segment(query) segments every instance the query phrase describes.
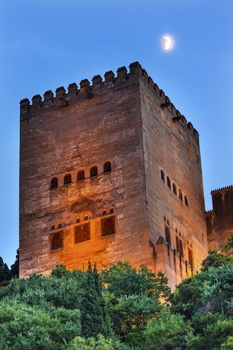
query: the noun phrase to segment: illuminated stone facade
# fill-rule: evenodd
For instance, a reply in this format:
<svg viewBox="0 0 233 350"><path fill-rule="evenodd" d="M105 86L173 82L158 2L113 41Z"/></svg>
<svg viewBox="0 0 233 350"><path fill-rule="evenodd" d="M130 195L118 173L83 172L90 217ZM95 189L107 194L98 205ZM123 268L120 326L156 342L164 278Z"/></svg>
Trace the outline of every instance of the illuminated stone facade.
<svg viewBox="0 0 233 350"><path fill-rule="evenodd" d="M186 277L197 271L207 254L207 234L202 179L202 175L198 133L152 80L138 63L132 63L127 73L126 67L118 68L116 77L112 71L105 73L103 80L99 75L94 77L91 84L86 80L81 81L79 89L75 83L70 84L67 92L63 87L56 90L56 96L49 90L44 95L44 100L38 94L32 98L32 105L27 98L21 101L20 194L20 277L26 277L35 272L47 274L58 264L64 264L70 269L85 269L89 261L97 264L99 269L120 261L128 261L138 268L143 263L155 272L162 271L166 273L172 287Z"/></svg>

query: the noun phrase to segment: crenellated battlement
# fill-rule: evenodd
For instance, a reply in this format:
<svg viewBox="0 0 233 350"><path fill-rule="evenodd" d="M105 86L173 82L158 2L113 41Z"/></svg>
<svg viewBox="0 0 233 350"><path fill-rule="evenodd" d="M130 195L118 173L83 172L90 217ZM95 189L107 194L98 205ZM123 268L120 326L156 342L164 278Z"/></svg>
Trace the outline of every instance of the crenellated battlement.
<svg viewBox="0 0 233 350"><path fill-rule="evenodd" d="M113 71L108 71L104 74L104 78L101 77L101 75L95 75L92 79L92 83L87 79L81 80L79 86L75 83L69 84L67 91L64 87L60 87L56 89L55 94L50 90L46 91L43 96L43 98L39 95L33 96L31 102L26 98L20 101L20 112L23 119L32 115L36 114L43 109L58 107L65 107L72 103L77 101L86 98L90 99L99 94L104 92L104 90L127 83L128 81L131 82L134 78L139 76L142 71L142 69L139 63L135 62L130 65L128 72L126 67L121 67L117 69L117 74L115 75Z"/></svg>
<svg viewBox="0 0 233 350"><path fill-rule="evenodd" d="M81 80L79 86L75 83L70 83L66 90L63 86L56 89L55 94L50 90L46 91L43 96L43 98L39 95L32 96L31 103L28 98L20 100L20 111L21 119L23 120L42 112L42 110L46 110L54 108L64 108L85 99L91 99L105 92L110 89L128 84L137 83L141 78L155 94L156 97L160 99L160 106L162 110L167 110L174 115L172 119L174 123L178 123L189 130L194 135L198 135L197 131L190 122L187 122L186 118L179 112L166 94L159 87L148 74L146 70L142 68L139 62L134 62L129 65L129 70L124 66L118 68L116 74L112 71L107 71L103 77L100 75L96 75L91 79L91 83L88 79Z"/></svg>
<svg viewBox="0 0 233 350"><path fill-rule="evenodd" d="M233 191L233 185L228 185L230 186L227 186L213 190L212 189L211 194L216 194L214 193L220 192Z"/></svg>

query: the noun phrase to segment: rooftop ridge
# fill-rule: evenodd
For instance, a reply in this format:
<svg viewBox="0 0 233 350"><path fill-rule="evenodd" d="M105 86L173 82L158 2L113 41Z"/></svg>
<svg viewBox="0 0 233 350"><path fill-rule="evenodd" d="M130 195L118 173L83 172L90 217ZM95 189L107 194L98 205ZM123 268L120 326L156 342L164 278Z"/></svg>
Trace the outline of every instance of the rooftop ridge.
<svg viewBox="0 0 233 350"><path fill-rule="evenodd" d="M211 191L211 194L221 191L224 191L233 190L233 185L229 185L229 186L222 187Z"/></svg>
<svg viewBox="0 0 233 350"><path fill-rule="evenodd" d="M99 94L106 88L107 89L127 83L136 77L142 77L145 81L161 99L161 108L163 109L167 108L174 114L173 121L174 123L179 122L195 135L198 136L198 132L193 126L191 122L187 122L187 120L174 105L166 94L159 87L142 67L138 61L129 64L129 70L124 66L118 68L115 75L113 71L108 71L104 73L104 79L98 74L91 79L92 85L88 79L81 80L79 86L75 83L69 84L67 90L62 86L57 88L54 93L50 90L45 91L43 98L38 94L33 96L30 103L30 99L25 98L20 101L20 113L22 120L36 114L41 111L41 109L47 110L53 107L66 107L74 102L85 99L85 98L90 99Z"/></svg>

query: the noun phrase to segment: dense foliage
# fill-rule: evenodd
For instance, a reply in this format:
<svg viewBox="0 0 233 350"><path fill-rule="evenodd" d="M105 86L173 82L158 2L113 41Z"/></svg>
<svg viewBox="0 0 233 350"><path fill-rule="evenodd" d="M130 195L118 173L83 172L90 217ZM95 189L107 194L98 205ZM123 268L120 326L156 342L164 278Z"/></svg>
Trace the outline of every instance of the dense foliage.
<svg viewBox="0 0 233 350"><path fill-rule="evenodd" d="M106 270L98 273L95 266L89 265L87 272L77 271L67 271L64 266L58 266L52 273L50 277L35 275L26 280L12 279L8 286L0 287L0 350L58 350L62 349L73 350L181 350L228 350L233 349L233 265L232 256L227 255L231 246L223 254L211 252L208 257L203 263L202 271L193 277L183 281L172 294L168 287L167 280L163 274L155 275L143 266L138 271L127 263L119 263Z"/></svg>
<svg viewBox="0 0 233 350"><path fill-rule="evenodd" d="M13 265L12 263L10 270L7 264L3 261L2 257L0 257L0 285L8 284L6 283L12 279L10 278L18 278L19 276L19 250L17 250L16 259L14 263Z"/></svg>

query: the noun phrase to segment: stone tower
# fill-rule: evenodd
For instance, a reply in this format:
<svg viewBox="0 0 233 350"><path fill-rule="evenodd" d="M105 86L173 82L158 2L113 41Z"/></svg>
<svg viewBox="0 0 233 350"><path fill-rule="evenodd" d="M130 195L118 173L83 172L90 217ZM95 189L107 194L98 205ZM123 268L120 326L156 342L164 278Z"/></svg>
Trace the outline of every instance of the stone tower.
<svg viewBox="0 0 233 350"><path fill-rule="evenodd" d="M222 246L227 243L228 239L233 235L233 186L229 186L222 188L218 189L211 192L212 196L213 210L206 212L207 223L208 243L208 247L210 250L214 250L218 251L221 250Z"/></svg>
<svg viewBox="0 0 233 350"><path fill-rule="evenodd" d="M118 68L116 77L112 71L105 72L103 80L99 74L92 79L92 84L87 80L81 80L79 89L75 83L70 84L67 92L63 87L57 88L55 97L51 91L45 92L43 100L40 95L33 96L31 105L28 99L22 100L20 105L21 117L20 173L20 277L26 277L35 272L47 274L58 264L65 264L68 269L85 269L89 261L96 263L99 269L120 261L128 261L136 267L145 264L155 272L162 271L166 273L172 287L183 279L198 270L207 253L207 236L205 216L201 164L198 133L147 74L137 62L130 65L129 71L124 67Z"/></svg>

